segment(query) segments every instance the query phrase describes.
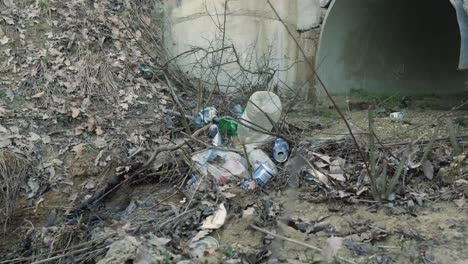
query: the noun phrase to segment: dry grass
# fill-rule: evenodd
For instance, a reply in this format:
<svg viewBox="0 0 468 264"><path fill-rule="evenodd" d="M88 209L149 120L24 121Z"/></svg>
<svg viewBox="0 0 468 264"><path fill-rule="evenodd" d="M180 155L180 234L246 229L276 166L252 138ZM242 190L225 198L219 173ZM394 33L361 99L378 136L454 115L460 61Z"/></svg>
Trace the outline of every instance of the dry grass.
<svg viewBox="0 0 468 264"><path fill-rule="evenodd" d="M87 54L82 57L80 64L80 70L78 74L80 83L79 89L82 96L97 96L102 97L103 101L112 102L112 103L117 101L118 91L119 91L117 82L116 82L114 73L111 70L108 63L103 59L102 60L95 54Z"/></svg>
<svg viewBox="0 0 468 264"><path fill-rule="evenodd" d="M22 184L25 180L28 172L29 167L29 163L24 159L10 152L6 151L1 151L0 154L0 224L6 225L9 220L15 209L17 198Z"/></svg>

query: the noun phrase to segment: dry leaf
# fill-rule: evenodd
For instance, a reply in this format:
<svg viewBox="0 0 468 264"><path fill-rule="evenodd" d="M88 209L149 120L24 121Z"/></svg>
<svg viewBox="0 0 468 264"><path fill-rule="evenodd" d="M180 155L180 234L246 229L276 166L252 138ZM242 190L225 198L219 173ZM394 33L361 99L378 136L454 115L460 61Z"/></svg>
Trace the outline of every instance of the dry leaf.
<svg viewBox="0 0 468 264"><path fill-rule="evenodd" d="M0 117L2 117L6 116L7 112L7 110L5 108L1 107L0 108Z"/></svg>
<svg viewBox="0 0 468 264"><path fill-rule="evenodd" d="M422 168L425 176L430 180L432 180L434 176L434 167L432 163L428 160L425 160L423 164L422 163Z"/></svg>
<svg viewBox="0 0 468 264"><path fill-rule="evenodd" d="M29 142L30 141L33 142L41 140L41 137L37 134L33 132L29 132L29 138L27 138Z"/></svg>
<svg viewBox="0 0 468 264"><path fill-rule="evenodd" d="M35 98L36 99L41 98L45 96L45 92L43 91L38 93L37 93L32 96L31 98Z"/></svg>
<svg viewBox="0 0 468 264"><path fill-rule="evenodd" d="M317 179L322 183L328 186L330 183L327 176L314 168L310 168L312 169L309 169L309 173Z"/></svg>
<svg viewBox="0 0 468 264"><path fill-rule="evenodd" d="M80 125L79 126L75 128L75 135L77 136L83 134L83 133L85 129L84 125L82 124Z"/></svg>
<svg viewBox="0 0 468 264"><path fill-rule="evenodd" d="M254 207L250 207L245 210L243 210L242 218L243 216L243 218L247 218L253 215L255 211Z"/></svg>
<svg viewBox="0 0 468 264"><path fill-rule="evenodd" d="M331 157L318 153L314 152L312 152L313 155L321 159L329 164L331 163Z"/></svg>
<svg viewBox="0 0 468 264"><path fill-rule="evenodd" d="M3 45L7 44L9 42L9 38L5 36L4 37L0 39L0 44Z"/></svg>
<svg viewBox="0 0 468 264"><path fill-rule="evenodd" d="M98 135L99 136L104 134L104 130L99 126L97 126L95 130L96 135Z"/></svg>
<svg viewBox="0 0 468 264"><path fill-rule="evenodd" d="M88 117L87 125L88 131L89 132L91 132L95 130L96 124L97 122L95 118L90 116L91 117Z"/></svg>
<svg viewBox="0 0 468 264"><path fill-rule="evenodd" d="M203 223L202 228L205 229L217 229L221 228L224 224L227 216L227 211L224 206L224 204L220 204L218 208L214 214L207 217Z"/></svg>
<svg viewBox="0 0 468 264"><path fill-rule="evenodd" d="M338 158L337 157L330 165L330 173L333 174L343 174L343 168L346 162L344 159Z"/></svg>
<svg viewBox="0 0 468 264"><path fill-rule="evenodd" d="M324 168L328 166L330 164L327 164L321 161L316 161L318 162L314 162L314 165L318 167L319 168Z"/></svg>
<svg viewBox="0 0 468 264"><path fill-rule="evenodd" d="M75 152L75 158L79 158L83 156L83 152L85 148L85 144L82 143L77 145L72 148L72 151Z"/></svg>
<svg viewBox="0 0 468 264"><path fill-rule="evenodd" d="M236 197L238 195L228 192L222 192L221 194L226 198L228 199Z"/></svg>
<svg viewBox="0 0 468 264"><path fill-rule="evenodd" d="M107 143L105 139L102 137L98 137L94 140L93 144L99 149L102 149L106 147L107 147Z"/></svg>
<svg viewBox="0 0 468 264"><path fill-rule="evenodd" d="M80 112L81 112L79 108L73 107L70 109L72 113L72 118L77 118L79 116Z"/></svg>
<svg viewBox="0 0 468 264"><path fill-rule="evenodd" d="M454 203L460 208L464 208L465 204L466 204L466 200L465 196L462 196L460 199L454 200Z"/></svg>
<svg viewBox="0 0 468 264"><path fill-rule="evenodd" d="M199 231L191 240L190 239L191 243L198 241L203 238L207 236L207 235L211 233L211 230L203 230Z"/></svg>
<svg viewBox="0 0 468 264"><path fill-rule="evenodd" d="M341 182L345 182L346 180L346 179L343 174L334 174L332 173L328 175L329 177L333 179Z"/></svg>
<svg viewBox="0 0 468 264"><path fill-rule="evenodd" d="M12 144L12 141L9 139L4 139L0 138L0 149L3 148L7 147Z"/></svg>

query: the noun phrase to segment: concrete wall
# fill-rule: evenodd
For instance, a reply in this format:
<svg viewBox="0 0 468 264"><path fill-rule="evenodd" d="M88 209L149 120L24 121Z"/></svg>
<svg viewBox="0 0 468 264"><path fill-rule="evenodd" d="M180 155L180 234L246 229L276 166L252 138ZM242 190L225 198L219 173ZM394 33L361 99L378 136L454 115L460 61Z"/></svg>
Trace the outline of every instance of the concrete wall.
<svg viewBox="0 0 468 264"><path fill-rule="evenodd" d="M313 88L311 75L294 42L268 5L266 0L229 0L227 8L225 46L234 45L239 54L242 66L251 71L268 68L278 70L269 88L277 87L282 94L289 95L293 94L299 89L304 96ZM167 2L167 18L165 42L173 56L183 53L195 47L202 47L206 49L214 49L222 47L222 33L220 29L224 24L224 6L225 0L172 0ZM314 60L318 43L319 27L321 16L320 0L272 0L273 4L289 27L306 51L310 59ZM201 79L206 86L216 83L215 76L223 89L231 93L239 93L239 87L263 84L253 75L240 73L239 66L231 62L236 59L230 50L223 51L223 65L221 73L207 71L208 65L200 67L200 63L193 63L202 56L204 52L182 57L176 61L182 69L195 79ZM210 60L219 62L220 53L211 54Z"/></svg>
<svg viewBox="0 0 468 264"><path fill-rule="evenodd" d="M414 95L465 94L468 90L466 89L467 73L457 70L460 54L460 33L455 10L448 0L391 0L335 0L325 20L322 32L319 52L317 61L324 61L320 67L319 72L325 83L335 95L348 95L351 89L360 89L377 93L396 93Z"/></svg>
<svg viewBox="0 0 468 264"><path fill-rule="evenodd" d="M352 89L363 90L376 93L389 94L397 93L412 95L450 95L467 94L468 73L460 70L468 68L468 14L462 9L468 7L467 0L272 0L273 4L315 65L328 88L335 95L348 95ZM234 45L239 53L241 65L249 71L272 69L278 70L268 89L277 86L281 94L291 96L298 91L303 98L324 95L292 39L269 7L266 0L229 0L227 6L225 46ZM173 57L196 47L212 50L222 46L225 0L168 0L165 6L166 21L165 42ZM219 63L220 53L211 53L204 61L202 52L178 58L177 64L197 82L209 88L219 85L225 92L237 94L252 86L256 89L267 89L264 76L259 77L240 70L231 51L225 50L223 56L221 72L208 71L210 65Z"/></svg>

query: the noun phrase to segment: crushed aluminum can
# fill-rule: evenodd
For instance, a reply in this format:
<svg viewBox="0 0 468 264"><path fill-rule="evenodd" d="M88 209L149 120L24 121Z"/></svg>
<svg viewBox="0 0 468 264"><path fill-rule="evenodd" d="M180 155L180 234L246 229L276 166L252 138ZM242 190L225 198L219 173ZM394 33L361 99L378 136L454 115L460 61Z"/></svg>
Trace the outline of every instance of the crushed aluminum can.
<svg viewBox="0 0 468 264"><path fill-rule="evenodd" d="M264 187L274 176L273 172L267 167L265 165L261 164L254 173L253 176L253 178L257 183L260 187Z"/></svg>
<svg viewBox="0 0 468 264"><path fill-rule="evenodd" d="M207 107L199 112L192 121L192 124L196 127L202 127L210 123L217 115L217 111L215 107Z"/></svg>
<svg viewBox="0 0 468 264"><path fill-rule="evenodd" d="M403 112L394 112L390 114L390 118L392 119L401 120L405 117L404 116Z"/></svg>
<svg viewBox="0 0 468 264"><path fill-rule="evenodd" d="M289 146L287 142L283 139L280 139L280 138L276 140L273 149L273 156L276 161L280 163L284 162L288 159L289 155Z"/></svg>

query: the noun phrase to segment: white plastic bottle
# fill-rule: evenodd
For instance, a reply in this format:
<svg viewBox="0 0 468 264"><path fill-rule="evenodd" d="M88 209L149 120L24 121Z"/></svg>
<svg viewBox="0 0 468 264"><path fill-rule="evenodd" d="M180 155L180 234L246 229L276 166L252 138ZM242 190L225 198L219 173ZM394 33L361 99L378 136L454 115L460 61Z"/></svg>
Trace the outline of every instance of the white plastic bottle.
<svg viewBox="0 0 468 264"><path fill-rule="evenodd" d="M259 131L271 132L274 124L278 122L281 116L282 106L280 98L274 93L266 91L260 91L254 93L250 98L242 115L238 130L238 135L241 144L249 144L260 145L266 143L270 137L266 134Z"/></svg>

